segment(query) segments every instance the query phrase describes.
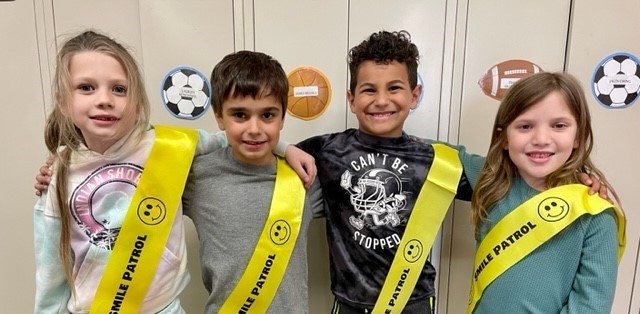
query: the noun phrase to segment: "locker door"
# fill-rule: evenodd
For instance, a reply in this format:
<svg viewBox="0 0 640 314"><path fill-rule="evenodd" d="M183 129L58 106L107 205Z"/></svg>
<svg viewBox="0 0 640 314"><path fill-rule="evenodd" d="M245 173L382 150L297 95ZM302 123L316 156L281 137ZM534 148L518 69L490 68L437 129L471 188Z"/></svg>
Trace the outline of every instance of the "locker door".
<svg viewBox="0 0 640 314"><path fill-rule="evenodd" d="M3 201L0 236L3 240L2 246L5 256L0 262L0 266L3 283L0 289L0 302L4 305L3 311L10 313L33 313L34 279L33 222L33 207L37 199L34 195L33 184L36 171L43 163L47 155L43 139L45 110L43 102L51 96L43 94L43 83L40 74L40 48L45 49L44 42L38 37L36 15L40 12L33 1L16 1L14 2L0 2L0 37L2 41L0 68L2 72L0 79L0 91L3 113L0 119L0 143L3 148L3 153L0 161L2 177L0 189L0 196Z"/></svg>
<svg viewBox="0 0 640 314"><path fill-rule="evenodd" d="M209 78L214 67L224 56L234 51L234 34L233 21L234 15L232 5L229 1L209 1L199 0L177 1L165 0L161 1L147 0L140 0L139 19L142 52L141 56L144 63L145 76L152 109L151 120L155 123L162 124L181 125L193 128L200 128L212 131L218 130L212 108L198 119L194 120L177 119L162 106L160 95L161 82L168 71L177 66L188 66L196 68Z"/></svg>
<svg viewBox="0 0 640 314"><path fill-rule="evenodd" d="M54 3L47 13L53 16L53 24L48 26L52 28L55 33L55 40L58 44L78 32L91 28L108 34L129 47L134 54L138 62L142 64L142 50L140 33L139 8L137 1L132 1L120 0L109 2L90 2L74 0L62 0ZM56 60L54 54L52 61Z"/></svg>
<svg viewBox="0 0 640 314"><path fill-rule="evenodd" d="M624 109L608 109L598 103L592 95L591 80L595 69L602 59L616 52L626 52L640 58L640 42L636 40L640 22L637 15L640 10L640 2L631 0L617 1L607 5L595 0L574 1L572 12L573 16L568 57L568 71L575 75L582 83L589 104L594 135L594 148L591 159L605 174L621 198L627 218L627 241L626 250L618 269L618 280L612 313L640 313L640 291L638 263L638 242L640 235L640 215L636 209L640 206L640 197L638 193L636 179L640 174L640 169L637 165L638 148L640 129L637 121L640 116L640 101Z"/></svg>
<svg viewBox="0 0 640 314"><path fill-rule="evenodd" d="M456 54L463 55L462 72L453 81L462 80L461 90L452 93L460 93L460 115L459 124L452 120L451 129L452 137L457 133L460 144L465 145L470 152L485 154L490 140L491 130L499 102L484 95L477 83L481 76L495 64L509 59L523 59L531 61L547 71L557 71L563 69L569 14L569 1L546 0L533 2L500 0L489 3L483 2L467 1L461 8L460 16L466 15L466 23L455 35L461 36L462 46L456 47ZM463 313L466 309L471 276L475 244L470 223L469 203L456 201L452 223L449 289L447 313Z"/></svg>
<svg viewBox="0 0 640 314"><path fill-rule="evenodd" d="M307 121L288 115L285 121L285 125L282 135L283 139L294 143L312 136L327 133L338 132L344 130L345 112L346 61L345 63L347 37L347 3L339 0L323 1L302 0L304 1L289 0L273 2L255 1L254 6L255 17L253 21L254 41L254 49L268 54L279 60L287 73L299 66L313 66L323 72L331 84L332 94L330 104L324 113L316 119Z"/></svg>

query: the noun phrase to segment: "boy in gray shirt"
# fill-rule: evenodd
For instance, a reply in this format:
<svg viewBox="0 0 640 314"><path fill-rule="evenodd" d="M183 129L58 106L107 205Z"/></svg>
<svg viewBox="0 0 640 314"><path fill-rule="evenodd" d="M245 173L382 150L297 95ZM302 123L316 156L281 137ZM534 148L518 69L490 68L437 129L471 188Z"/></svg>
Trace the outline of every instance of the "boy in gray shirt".
<svg viewBox="0 0 640 314"><path fill-rule="evenodd" d="M229 147L198 156L194 160L183 196L184 213L193 220L198 234L203 281L210 294L206 306L206 313L218 313L224 304L237 313L258 308L259 301L263 302L269 285L276 289L272 300L263 308L269 313L308 313L307 276L307 229L312 218L320 216L323 207L321 191L317 182L306 192L302 211L291 220L300 220L297 240L288 219L273 215L272 198L280 197L279 193L274 194L276 175L282 165L272 153L279 139L285 116L288 85L286 75L279 62L267 55L257 52L241 51L226 56L213 70L211 81L213 85L212 104L219 127L226 132ZM285 253L266 254L269 258L250 263L252 256L269 249L261 245L257 248L258 240L272 240L278 250L283 241L293 241L290 259L280 281L274 269L277 263L286 263ZM258 276L249 278L250 286L237 288L247 290L237 298L229 297L247 270L261 269ZM287 207L296 207L286 200ZM287 208L287 213L295 210Z"/></svg>

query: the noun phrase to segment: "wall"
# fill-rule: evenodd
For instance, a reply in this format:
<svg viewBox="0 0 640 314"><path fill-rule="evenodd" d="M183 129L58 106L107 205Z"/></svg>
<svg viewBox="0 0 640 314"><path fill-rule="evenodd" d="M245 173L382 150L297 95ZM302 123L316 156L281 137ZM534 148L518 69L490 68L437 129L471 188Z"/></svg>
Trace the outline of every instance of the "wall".
<svg viewBox="0 0 640 314"><path fill-rule="evenodd" d="M0 68L5 75L0 77L0 90L5 106L20 106L20 110L6 110L2 118L1 145L8 148L0 157L3 173L1 195L8 203L2 208L4 220L0 233L5 240L3 246L6 257L0 263L4 280L0 299L9 313L30 312L33 304L33 257L31 209L35 200L32 187L36 170L46 157L42 136L45 115L50 104L50 79L57 44L65 35L90 27L107 32L129 46L142 65L152 106L152 122L216 130L211 112L196 121L176 120L160 104L159 85L166 72L176 65L190 65L208 74L218 60L230 52L243 49L263 51L277 57L287 72L300 65L312 65L324 72L331 82L333 91L331 105L320 118L310 121L287 117L282 137L293 143L316 134L340 131L358 124L347 108L345 97L348 79L346 56L348 49L378 29L409 30L422 55L419 73L425 84L423 102L407 121L406 130L411 134L463 144L472 152L484 153L489 140L489 131L498 102L483 95L476 82L490 66L507 59L526 58L551 71L567 69L580 78L586 89L594 67L602 57L617 51L627 51L640 56L640 43L631 39L640 27L637 15L640 5L636 0L618 0L604 8L599 0L562 0L473 2L464 0L408 1L396 3L380 0L323 1L303 0L258 1L244 0L221 1L117 0L107 2L71 0L33 0L29 1L0 2ZM639 313L640 299L631 292L640 290L640 277L627 275L637 273L640 217L634 209L640 205L632 178L640 175L631 158L639 153L634 137L617 134L638 134L638 104L624 110L606 110L590 99L596 138L595 161L609 177L623 199L629 220L627 252L621 264L614 313ZM432 261L439 264L438 287L439 313L464 313L473 247L468 221L468 204L457 202L446 218L441 237L432 250ZM309 244L311 313L327 313L333 298L329 292L326 244L323 220L312 223ZM206 295L201 283L196 235L190 222L187 227L192 281L181 298L188 313L201 313Z"/></svg>

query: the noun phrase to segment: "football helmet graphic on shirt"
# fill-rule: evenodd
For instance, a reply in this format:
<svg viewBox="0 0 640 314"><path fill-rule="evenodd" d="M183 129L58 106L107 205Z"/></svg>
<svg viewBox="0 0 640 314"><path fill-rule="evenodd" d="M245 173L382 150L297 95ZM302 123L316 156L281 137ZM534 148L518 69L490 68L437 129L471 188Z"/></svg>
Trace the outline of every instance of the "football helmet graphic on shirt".
<svg viewBox="0 0 640 314"><path fill-rule="evenodd" d="M396 227L401 221L398 212L406 208L406 196L403 192L401 179L391 171L384 169L371 169L364 173L357 181L357 185L353 186L351 183L352 174L347 170L342 174L340 186L349 192L350 196L350 201L358 215L349 217L350 224L359 230L366 226L373 227L390 224Z"/></svg>

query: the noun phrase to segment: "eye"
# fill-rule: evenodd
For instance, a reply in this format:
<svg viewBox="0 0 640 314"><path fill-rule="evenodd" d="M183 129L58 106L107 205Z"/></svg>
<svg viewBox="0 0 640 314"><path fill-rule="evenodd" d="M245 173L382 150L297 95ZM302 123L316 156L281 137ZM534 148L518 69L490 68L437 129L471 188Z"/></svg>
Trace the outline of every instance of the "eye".
<svg viewBox="0 0 640 314"><path fill-rule="evenodd" d="M271 119L275 117L275 114L272 112L266 112L262 114L263 118L266 119Z"/></svg>
<svg viewBox="0 0 640 314"><path fill-rule="evenodd" d="M555 123L553 126L554 128L559 129L567 128L569 125L567 123L561 122L559 123Z"/></svg>
<svg viewBox="0 0 640 314"><path fill-rule="evenodd" d="M89 92L94 90L94 89L91 85L87 84L81 84L79 85L78 85L77 89L84 92Z"/></svg>
<svg viewBox="0 0 640 314"><path fill-rule="evenodd" d="M400 85L393 85L389 87L389 91L396 91L401 90L404 88Z"/></svg>
<svg viewBox="0 0 640 314"><path fill-rule="evenodd" d="M231 116L237 119L242 119L246 118L246 114L243 112L235 112L231 113Z"/></svg>
<svg viewBox="0 0 640 314"><path fill-rule="evenodd" d="M362 93L367 94L372 94L376 92L377 91L373 88L369 87L365 88L364 87L361 91Z"/></svg>
<svg viewBox="0 0 640 314"><path fill-rule="evenodd" d="M529 124L521 124L516 126L516 129L525 130L529 130L533 128L533 126Z"/></svg>
<svg viewBox="0 0 640 314"><path fill-rule="evenodd" d="M126 95L127 91L127 88L124 86L118 85L113 88L113 91L118 94Z"/></svg>

